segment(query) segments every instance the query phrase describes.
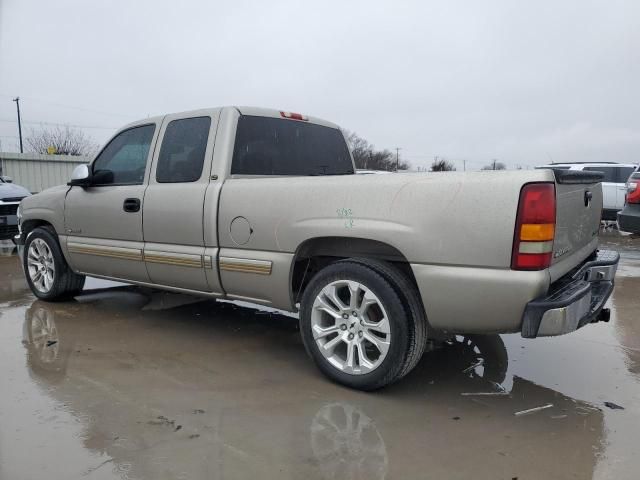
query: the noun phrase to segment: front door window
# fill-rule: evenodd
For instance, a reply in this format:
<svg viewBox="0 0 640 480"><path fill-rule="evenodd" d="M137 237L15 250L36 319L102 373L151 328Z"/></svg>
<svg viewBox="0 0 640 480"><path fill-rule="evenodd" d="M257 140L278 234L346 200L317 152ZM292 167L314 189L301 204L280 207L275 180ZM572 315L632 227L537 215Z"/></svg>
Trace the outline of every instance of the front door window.
<svg viewBox="0 0 640 480"><path fill-rule="evenodd" d="M93 185L138 185L143 183L149 150L156 125L144 125L146 126L135 127L122 132L114 138L101 152L93 164Z"/></svg>

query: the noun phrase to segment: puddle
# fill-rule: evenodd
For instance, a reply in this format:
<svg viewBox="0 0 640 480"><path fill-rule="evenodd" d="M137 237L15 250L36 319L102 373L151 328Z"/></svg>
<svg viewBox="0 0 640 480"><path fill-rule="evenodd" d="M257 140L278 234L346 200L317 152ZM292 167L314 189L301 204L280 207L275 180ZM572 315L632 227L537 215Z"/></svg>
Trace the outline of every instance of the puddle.
<svg viewBox="0 0 640 480"><path fill-rule="evenodd" d="M27 289L16 257L0 257L0 390L0 478L185 478L313 478L344 479L423 478L427 471L431 478L634 478L640 465L636 453L637 433L640 428L640 329L638 322L640 279L634 272L635 251L623 252L621 270L611 302L611 322L589 326L571 335L547 339L526 340L517 335L491 336L460 336L445 347L426 354L416 369L400 382L380 392L365 394L334 385L319 374L304 352L295 318L270 309L243 308L232 302L213 302L91 279L79 301L52 304L34 300ZM608 408L607 401L625 409Z"/></svg>

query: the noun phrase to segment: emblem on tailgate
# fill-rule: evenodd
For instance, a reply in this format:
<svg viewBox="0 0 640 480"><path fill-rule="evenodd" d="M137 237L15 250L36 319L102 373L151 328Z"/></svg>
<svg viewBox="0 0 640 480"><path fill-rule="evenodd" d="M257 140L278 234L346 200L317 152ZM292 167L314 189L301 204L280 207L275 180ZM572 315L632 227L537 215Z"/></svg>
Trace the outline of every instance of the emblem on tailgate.
<svg viewBox="0 0 640 480"><path fill-rule="evenodd" d="M557 258L565 254L571 250L571 248L569 247L565 247L558 250L554 253L554 258Z"/></svg>

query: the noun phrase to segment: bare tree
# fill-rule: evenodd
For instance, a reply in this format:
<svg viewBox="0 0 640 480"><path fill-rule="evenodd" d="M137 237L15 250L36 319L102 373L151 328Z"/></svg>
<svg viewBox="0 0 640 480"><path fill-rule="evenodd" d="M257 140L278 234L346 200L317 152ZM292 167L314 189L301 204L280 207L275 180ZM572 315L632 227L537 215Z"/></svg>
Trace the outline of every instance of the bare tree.
<svg viewBox="0 0 640 480"><path fill-rule="evenodd" d="M448 161L441 157L436 156L431 166L430 171L434 172L445 171L455 171L456 169L453 163Z"/></svg>
<svg viewBox="0 0 640 480"><path fill-rule="evenodd" d="M30 151L42 154L70 155L79 156L84 155L89 156L95 154L98 148L98 144L81 130L65 126L58 126L51 128L42 128L36 131L32 129L29 136L25 139Z"/></svg>
<svg viewBox="0 0 640 480"><path fill-rule="evenodd" d="M345 131L345 136L352 153L355 162L358 168L370 168L368 165L373 150L373 146L367 141L364 138L360 137L354 132Z"/></svg>
<svg viewBox="0 0 640 480"><path fill-rule="evenodd" d="M344 131L347 142L351 150L357 168L363 169L396 171L396 159L395 154L386 149L382 150L376 150L374 146L354 132ZM407 162L400 159L398 163L398 170L407 170L410 166Z"/></svg>
<svg viewBox="0 0 640 480"><path fill-rule="evenodd" d="M483 167L482 166L482 170L506 170L506 166L505 164L494 159L491 164Z"/></svg>

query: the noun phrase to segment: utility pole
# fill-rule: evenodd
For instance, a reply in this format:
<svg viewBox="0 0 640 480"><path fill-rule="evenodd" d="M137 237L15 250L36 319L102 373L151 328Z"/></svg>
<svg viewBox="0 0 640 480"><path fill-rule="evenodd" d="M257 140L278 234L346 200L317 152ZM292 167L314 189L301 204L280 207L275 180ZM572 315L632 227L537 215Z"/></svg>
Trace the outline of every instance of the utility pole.
<svg viewBox="0 0 640 480"><path fill-rule="evenodd" d="M463 171L466 171L466 159L463 159Z"/></svg>
<svg viewBox="0 0 640 480"><path fill-rule="evenodd" d="M402 148L396 147L396 172L398 171L399 163L399 150Z"/></svg>
<svg viewBox="0 0 640 480"><path fill-rule="evenodd" d="M18 125L19 135L20 153L23 153L23 143L22 138L21 121L20 112L19 101L19 97L17 97L12 100L16 102L17 110Z"/></svg>

